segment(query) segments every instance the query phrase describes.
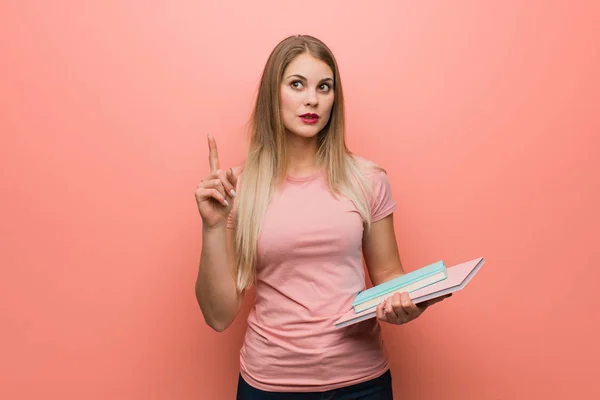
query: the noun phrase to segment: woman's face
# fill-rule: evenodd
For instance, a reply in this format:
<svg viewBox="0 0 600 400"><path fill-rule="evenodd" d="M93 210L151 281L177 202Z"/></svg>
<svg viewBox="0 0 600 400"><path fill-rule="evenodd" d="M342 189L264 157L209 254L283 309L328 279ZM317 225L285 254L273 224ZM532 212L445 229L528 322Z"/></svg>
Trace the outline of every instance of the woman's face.
<svg viewBox="0 0 600 400"><path fill-rule="evenodd" d="M334 76L330 67L324 62L307 53L303 53L295 58L286 68L283 75L280 96L280 109L284 126L289 133L306 138L315 137L325 126L329 120L334 101Z"/></svg>

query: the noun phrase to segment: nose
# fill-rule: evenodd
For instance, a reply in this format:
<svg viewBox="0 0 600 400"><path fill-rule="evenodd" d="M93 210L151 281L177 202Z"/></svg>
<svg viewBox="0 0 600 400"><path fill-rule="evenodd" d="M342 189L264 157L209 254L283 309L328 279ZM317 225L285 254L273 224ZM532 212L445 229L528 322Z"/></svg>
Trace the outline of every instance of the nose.
<svg viewBox="0 0 600 400"><path fill-rule="evenodd" d="M316 107L318 104L318 96L315 90L307 90L306 93L305 105L308 107Z"/></svg>

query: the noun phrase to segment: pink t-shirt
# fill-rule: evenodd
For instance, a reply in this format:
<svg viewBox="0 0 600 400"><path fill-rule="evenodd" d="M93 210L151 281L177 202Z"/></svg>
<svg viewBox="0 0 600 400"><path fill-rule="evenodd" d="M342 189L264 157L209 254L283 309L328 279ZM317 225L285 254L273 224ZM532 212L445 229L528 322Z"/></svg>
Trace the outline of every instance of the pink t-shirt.
<svg viewBox="0 0 600 400"><path fill-rule="evenodd" d="M365 275L362 254L363 224L360 215L352 202L345 198L337 199L329 192L324 174L303 178L288 178L275 192L267 210L258 244L258 259L255 304L248 317L248 327L240 354L240 371L246 382L259 389L269 391L325 391L365 381L379 376L388 369L387 357L381 338L380 326L375 318L347 328L335 329L334 322L349 310L357 293L365 288ZM366 174L372 182L371 216L374 222L394 212L396 206L386 175L378 170ZM230 215L229 227L234 226Z"/></svg>

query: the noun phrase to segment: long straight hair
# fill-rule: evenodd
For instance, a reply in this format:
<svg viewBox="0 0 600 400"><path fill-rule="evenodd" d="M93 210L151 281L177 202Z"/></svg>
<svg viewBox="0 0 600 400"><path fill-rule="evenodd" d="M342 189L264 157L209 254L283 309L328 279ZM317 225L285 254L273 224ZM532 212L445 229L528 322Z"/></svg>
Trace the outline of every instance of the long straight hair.
<svg viewBox="0 0 600 400"><path fill-rule="evenodd" d="M379 169L376 165L354 156L348 149L345 142L345 123L343 90L337 63L331 51L322 41L307 35L298 35L286 38L275 47L269 57L263 71L256 101L250 122L250 143L240 182L236 204L237 210L234 215L236 228L235 244L237 279L237 287L239 291L249 288L254 281L257 258L257 244L261 231L264 216L275 186L284 179L287 171L286 133L280 114L280 90L283 74L287 66L300 54L307 53L324 62L330 67L334 75L334 100L330 118L327 124L317 136L317 166L326 170L330 190L336 195L344 196L353 201L362 218L367 229L370 228L370 209L369 196L371 187L364 174L365 167Z"/></svg>

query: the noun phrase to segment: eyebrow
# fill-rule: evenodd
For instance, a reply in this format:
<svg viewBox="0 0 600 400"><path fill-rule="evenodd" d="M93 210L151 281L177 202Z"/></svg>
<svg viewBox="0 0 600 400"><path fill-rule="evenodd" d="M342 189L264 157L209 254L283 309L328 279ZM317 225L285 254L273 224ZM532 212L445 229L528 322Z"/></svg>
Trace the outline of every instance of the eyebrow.
<svg viewBox="0 0 600 400"><path fill-rule="evenodd" d="M298 78L302 80L307 81L307 80L304 76L297 74L292 74L285 79L288 79L294 77ZM319 81L320 82L330 81L333 82L333 78L329 77L325 78L324 78Z"/></svg>

